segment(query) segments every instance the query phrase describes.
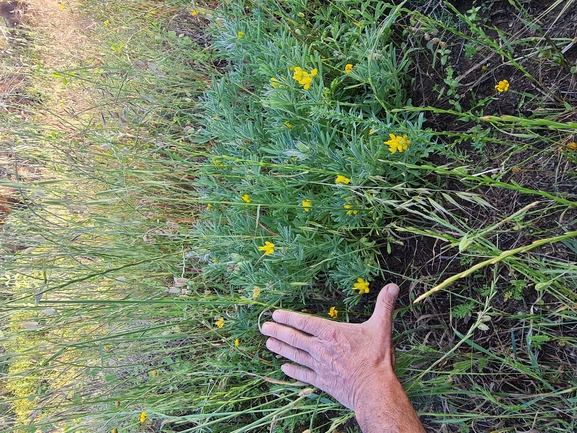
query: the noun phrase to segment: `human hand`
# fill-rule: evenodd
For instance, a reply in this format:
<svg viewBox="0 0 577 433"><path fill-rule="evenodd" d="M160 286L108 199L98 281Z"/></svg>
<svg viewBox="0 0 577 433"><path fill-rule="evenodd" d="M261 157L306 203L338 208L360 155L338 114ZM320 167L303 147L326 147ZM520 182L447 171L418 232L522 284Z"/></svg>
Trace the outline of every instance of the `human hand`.
<svg viewBox="0 0 577 433"><path fill-rule="evenodd" d="M374 312L369 320L361 324L340 323L325 319L279 310L273 313L274 322L267 322L262 327L262 333L270 337L267 341L268 349L301 365L285 364L280 368L289 376L300 381L309 383L330 394L346 407L355 410L358 404L358 395L374 381L375 377L394 376L394 351L392 345L392 315L399 288L395 284L388 284L379 295Z"/></svg>
<svg viewBox="0 0 577 433"><path fill-rule="evenodd" d="M266 343L268 349L298 364L285 364L280 368L291 378L308 383L328 393L349 409L354 410L364 432L383 431L423 432L422 426L394 372L394 351L392 343L392 318L399 289L395 284L389 284L380 291L373 315L369 320L361 324L340 323L325 319L281 310L275 311L272 316L274 321L263 324L261 332L269 338Z"/></svg>

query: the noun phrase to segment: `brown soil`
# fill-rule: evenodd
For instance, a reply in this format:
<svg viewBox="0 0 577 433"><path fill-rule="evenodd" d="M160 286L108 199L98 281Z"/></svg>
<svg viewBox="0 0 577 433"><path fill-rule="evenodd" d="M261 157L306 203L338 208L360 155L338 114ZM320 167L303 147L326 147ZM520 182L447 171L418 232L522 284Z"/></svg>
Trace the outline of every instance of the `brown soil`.
<svg viewBox="0 0 577 433"><path fill-rule="evenodd" d="M30 67L63 68L77 66L84 61L79 55L88 56L93 50L88 49L87 36L88 23L75 14L70 7L63 7L58 0L0 1L0 65L2 69L0 76L0 116L9 112L9 119L20 119L25 125L36 116L40 116L45 124L64 129L62 118L68 118L66 125L73 121L71 114L87 106L88 96L82 89L74 89L50 77L46 83L32 83ZM17 182L38 179L41 170L30 161L17 157L12 147L14 143L13 130L9 123L0 119L0 181ZM0 187L0 225L14 208L21 205L22 196L13 188ZM35 64L24 64L21 59L27 57L21 53L27 50L33 50L38 56ZM35 32L35 45L31 46L30 32ZM37 110L40 102L51 110ZM36 91L35 86L43 89L42 96Z"/></svg>
<svg viewBox="0 0 577 433"><path fill-rule="evenodd" d="M18 1L0 1L0 33L3 37L0 43L0 60L5 67L3 72L0 76L0 111L14 111L14 107L32 102L30 96L26 94L25 90L28 85L28 81L25 73L22 73L18 56L14 55L14 46L21 46L25 38L25 34L21 32L18 28L23 25L27 24L27 16L28 6L26 3Z"/></svg>
<svg viewBox="0 0 577 433"><path fill-rule="evenodd" d="M538 96L534 100L521 103L521 95L511 92L504 93L495 101L491 101L484 109L484 114L509 115L529 115L548 109L560 108L564 104L577 105L577 74L570 73L570 68L577 64L577 43L574 39L577 35L577 3L573 5L560 16L562 5L537 21L540 25L539 29L529 28L523 20L538 17L554 2L550 1L525 1L527 17L520 16L519 11L507 2L479 2L469 1L453 1L456 8L464 14L473 7L483 5L480 15L488 36L499 44L498 30L512 43L524 40L515 47L515 57L533 54L519 63L526 71L526 75L504 59L487 49L475 51L474 37L467 43L447 34L448 39L443 41L443 35L437 35L439 41L447 44L452 51L447 63L455 67L454 78L459 81L458 98L464 110L471 109L471 94L478 100L495 95L494 83L506 78L518 92L527 91ZM448 99L438 101L434 100L438 86L445 78L445 70L433 67L434 62L432 57L416 59L419 69L417 89L414 95L416 105L433 105L440 108L453 109ZM431 117L430 122L441 130L450 129L456 119L440 115ZM574 113L563 120L570 121L577 118ZM564 43L554 43L564 37ZM424 50L419 56L425 55L429 50Z"/></svg>
<svg viewBox="0 0 577 433"><path fill-rule="evenodd" d="M2 1L0 4L0 15L5 21L8 26L13 28L16 27L25 21L25 15L29 6L25 2L15 1Z"/></svg>
<svg viewBox="0 0 577 433"><path fill-rule="evenodd" d="M541 28L530 28L517 9L505 1L454 1L453 5L462 13L480 5L479 22L493 42L503 43L504 38L511 42L516 65L478 44L467 26L458 28L471 38L466 40L449 33L429 34L423 27L411 42L413 46L430 48L417 50L415 56L413 105L456 111L455 100L464 112L471 110L477 115L510 115L525 118L546 118L561 122L577 122L577 73L570 72L577 64L577 1L561 14L562 5L550 13L542 15L554 1L525 1L526 18L535 17ZM528 132L522 129L504 128L481 146L473 140L452 142L451 133L478 133L473 122L452 114L427 112L428 127L443 133L442 144L452 153L450 159L438 154L433 158L434 164L442 165L460 155L464 166L481 168L494 167L493 177L507 183L516 183L525 188L577 201L577 151L568 144L577 141L575 134L538 130L550 143L548 147L536 146L530 138L510 135ZM492 318L492 333L475 335L474 342L490 352L506 354L514 346L526 358L530 350L525 344L525 325L514 318L516 314L565 308L577 310L577 305L564 305L556 298L545 293L542 299L532 285L527 288L520 299L508 299L503 293L522 277L504 265L488 267L436 294L413 309L412 331L402 343L447 352L458 340L452 329L465 333L477 317L454 318L450 311L465 298L483 300L478 291L484 282L495 280L495 270L500 290L491 303L497 316ZM577 206L550 207L542 196L511 189L479 187L456 177L447 189L454 192L468 190L481 195L493 208L463 204L463 210L448 202L441 204L469 227L472 234L496 223L533 202L539 202L517 226L506 224L506 230L487 237L501 252L528 244L535 240L577 229ZM473 264L455 248L449 249L444 242L429 237L405 236L402 246L396 246L391 254L384 253L383 268L389 270L392 280L402 283L401 302L405 305L436 283L468 268ZM537 355L541 366L553 366L561 371L574 371L577 360L577 351L570 345L545 344ZM496 393L518 392L527 395L537 392L540 385L528 376L513 374L509 379L488 383L483 379L477 385ZM561 263L577 262L577 244L559 243L537 250L534 254ZM447 67L441 66L435 50L442 44L451 50L446 63L454 68L453 78L459 82L455 96L446 96ZM557 334L577 342L577 329L560 325L553 330ZM490 422L474 431L487 431L513 425L514 421L501 420L501 426ZM443 2L428 2L421 13L434 17ZM560 389L568 388L570 377L561 374L557 380L544 376ZM511 83L511 91L497 95L495 84L505 78ZM489 364L483 372L501 374L501 366ZM485 406L482 401L470 401L471 414ZM424 409L436 413L446 410L440 402ZM444 424L443 431L456 432L459 428ZM408 321L398 324L398 332L404 332ZM462 347L464 354L472 348L466 345ZM478 107L475 103L486 98L486 102ZM495 407L484 407L492 415ZM443 231L443 227L431 226L433 230ZM454 384L460 388L472 385Z"/></svg>

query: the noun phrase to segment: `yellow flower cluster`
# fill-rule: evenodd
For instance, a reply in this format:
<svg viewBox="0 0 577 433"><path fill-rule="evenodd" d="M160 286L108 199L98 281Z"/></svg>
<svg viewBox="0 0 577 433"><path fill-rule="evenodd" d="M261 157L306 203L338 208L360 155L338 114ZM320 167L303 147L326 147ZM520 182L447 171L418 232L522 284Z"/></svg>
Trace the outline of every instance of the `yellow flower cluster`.
<svg viewBox="0 0 577 433"><path fill-rule="evenodd" d="M338 317L338 310L333 306L329 309L328 315L331 317L335 319Z"/></svg>
<svg viewBox="0 0 577 433"><path fill-rule="evenodd" d="M347 74L351 72L353 68L353 64L346 64L345 67L345 73Z"/></svg>
<svg viewBox="0 0 577 433"><path fill-rule="evenodd" d="M144 423L146 421L147 417L147 416L146 412L142 412L140 415L139 419L140 423Z"/></svg>
<svg viewBox="0 0 577 433"><path fill-rule="evenodd" d="M389 146L389 151L392 153L398 152L402 152L407 149L410 142L407 138L406 134L402 136L397 136L393 134L389 134L390 140L383 142Z"/></svg>
<svg viewBox="0 0 577 433"><path fill-rule="evenodd" d="M335 183L345 184L349 184L350 183L350 179L342 175L338 175L335 180Z"/></svg>
<svg viewBox="0 0 577 433"><path fill-rule="evenodd" d="M219 328L223 328L225 321L223 317L220 317L215 323L215 325Z"/></svg>
<svg viewBox="0 0 577 433"><path fill-rule="evenodd" d="M270 80L270 84L273 88L277 88L280 87L280 83L278 79L274 77L271 77Z"/></svg>
<svg viewBox="0 0 577 433"><path fill-rule="evenodd" d="M251 200L249 194L245 194L241 196L241 199L246 203L251 203Z"/></svg>
<svg viewBox="0 0 577 433"><path fill-rule="evenodd" d="M353 209L353 207L350 203L346 203L343 208L347 210L346 214L349 215L356 215L360 212L359 211L358 209ZM357 201L354 203L358 205L360 203Z"/></svg>
<svg viewBox="0 0 577 433"><path fill-rule="evenodd" d="M501 80L495 87L496 90L500 93L507 92L509 88L510 84L508 81L509 80Z"/></svg>
<svg viewBox="0 0 577 433"><path fill-rule="evenodd" d="M369 283L362 278L358 278L357 281L358 282L353 285L353 290L358 290L360 295L364 294L365 293L369 293Z"/></svg>
<svg viewBox="0 0 577 433"><path fill-rule="evenodd" d="M302 85L304 90L308 90L313 80L313 77L318 74L318 70L315 68L309 73L305 71L299 67L290 67L294 72L293 77L298 83Z"/></svg>
<svg viewBox="0 0 577 433"><path fill-rule="evenodd" d="M301 202L301 206L302 206L304 211L309 213L312 203L310 199L306 199Z"/></svg>
<svg viewBox="0 0 577 433"><path fill-rule="evenodd" d="M264 255L270 255L274 253L274 249L275 245L272 243L268 241L265 241L265 244L262 246L258 247L259 250L264 252Z"/></svg>

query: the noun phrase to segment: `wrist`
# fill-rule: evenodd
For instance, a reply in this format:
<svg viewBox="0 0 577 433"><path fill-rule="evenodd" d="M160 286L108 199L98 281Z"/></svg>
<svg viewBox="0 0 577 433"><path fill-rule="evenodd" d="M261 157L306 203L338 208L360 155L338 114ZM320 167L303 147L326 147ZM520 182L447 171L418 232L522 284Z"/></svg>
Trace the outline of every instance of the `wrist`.
<svg viewBox="0 0 577 433"><path fill-rule="evenodd" d="M391 372L380 376L364 389L358 397L356 407L354 408L357 421L363 433L421 433L425 431L409 399L395 374Z"/></svg>

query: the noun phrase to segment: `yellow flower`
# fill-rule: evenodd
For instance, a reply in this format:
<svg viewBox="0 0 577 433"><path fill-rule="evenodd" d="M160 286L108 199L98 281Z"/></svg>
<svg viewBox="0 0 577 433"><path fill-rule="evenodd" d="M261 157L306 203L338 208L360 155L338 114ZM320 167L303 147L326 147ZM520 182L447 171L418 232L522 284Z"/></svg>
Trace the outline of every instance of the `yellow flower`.
<svg viewBox="0 0 577 433"><path fill-rule="evenodd" d="M346 215L356 215L359 213L358 209L353 209L352 205L348 203L344 205L344 208L347 209ZM358 205L360 203L357 201L354 202Z"/></svg>
<svg viewBox="0 0 577 433"><path fill-rule="evenodd" d="M260 296L261 292L261 288L258 286L254 286L252 296L253 299L257 299Z"/></svg>
<svg viewBox="0 0 577 433"><path fill-rule="evenodd" d="M572 151L577 151L577 142L573 142L575 141L567 143L566 148Z"/></svg>
<svg viewBox="0 0 577 433"><path fill-rule="evenodd" d="M264 252L264 255L270 255L274 253L274 249L275 245L272 243L266 240L265 245L258 247L259 250Z"/></svg>
<svg viewBox="0 0 577 433"><path fill-rule="evenodd" d="M316 68L309 73L305 71L299 67L295 67L291 69L294 70L293 78L302 85L304 90L308 90L309 89L313 79L313 77L317 75L318 71Z"/></svg>
<svg viewBox="0 0 577 433"><path fill-rule="evenodd" d="M211 210L212 209L212 205L213 204L209 203L207 205L207 210Z"/></svg>
<svg viewBox="0 0 577 433"><path fill-rule="evenodd" d="M389 134L390 140L384 142L384 144L388 145L390 153L394 153L397 151L402 152L407 149L409 144L410 144L410 140L407 139L407 135L397 136L393 134Z"/></svg>
<svg viewBox="0 0 577 433"><path fill-rule="evenodd" d="M110 21L108 20L106 20L103 22L104 26L108 26L110 25Z"/></svg>
<svg viewBox="0 0 577 433"><path fill-rule="evenodd" d="M301 206L302 206L304 211L308 213L312 204L310 199L306 199L301 202Z"/></svg>
<svg viewBox="0 0 577 433"><path fill-rule="evenodd" d="M245 194L241 196L241 199L246 203L251 203L251 200L249 194Z"/></svg>
<svg viewBox="0 0 577 433"><path fill-rule="evenodd" d="M348 184L350 183L350 179L342 175L338 175L335 180L336 183L344 184Z"/></svg>
<svg viewBox="0 0 577 433"><path fill-rule="evenodd" d="M220 317L215 323L215 325L219 328L223 328L225 322L223 317Z"/></svg>
<svg viewBox="0 0 577 433"><path fill-rule="evenodd" d="M199 11L198 9L193 9L195 10L190 10L191 15L194 16L198 15Z"/></svg>
<svg viewBox="0 0 577 433"><path fill-rule="evenodd" d="M328 315L331 317L335 319L337 318L338 314L338 310L333 306L329 309Z"/></svg>
<svg viewBox="0 0 577 433"><path fill-rule="evenodd" d="M149 375L152 377L156 377L158 375L158 371L157 370L153 370L149 372Z"/></svg>
<svg viewBox="0 0 577 433"><path fill-rule="evenodd" d="M274 77L271 77L270 80L270 84L273 88L277 88L280 87L280 83L278 79Z"/></svg>
<svg viewBox="0 0 577 433"><path fill-rule="evenodd" d="M293 127L293 126L290 122L286 121L285 120L284 124L288 129L292 129Z"/></svg>
<svg viewBox="0 0 577 433"><path fill-rule="evenodd" d="M236 340L235 338L234 345L235 347L239 347L239 343L240 344L238 337Z"/></svg>
<svg viewBox="0 0 577 433"><path fill-rule="evenodd" d="M345 67L345 73L347 74L351 72L353 68L353 64L346 64Z"/></svg>
<svg viewBox="0 0 577 433"><path fill-rule="evenodd" d="M365 293L369 293L369 283L367 282L362 278L358 278L356 283L353 286L353 290L359 290L359 294L361 295Z"/></svg>
<svg viewBox="0 0 577 433"><path fill-rule="evenodd" d="M140 423L144 423L146 421L147 417L147 416L146 412L142 412L140 415L140 419L139 417Z"/></svg>
<svg viewBox="0 0 577 433"><path fill-rule="evenodd" d="M237 34L238 39L240 39L244 38L245 34L243 33L245 32L239 31Z"/></svg>
<svg viewBox="0 0 577 433"><path fill-rule="evenodd" d="M510 85L508 81L509 80L501 80L495 87L496 90L500 93L502 93L508 91Z"/></svg>

